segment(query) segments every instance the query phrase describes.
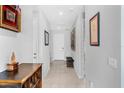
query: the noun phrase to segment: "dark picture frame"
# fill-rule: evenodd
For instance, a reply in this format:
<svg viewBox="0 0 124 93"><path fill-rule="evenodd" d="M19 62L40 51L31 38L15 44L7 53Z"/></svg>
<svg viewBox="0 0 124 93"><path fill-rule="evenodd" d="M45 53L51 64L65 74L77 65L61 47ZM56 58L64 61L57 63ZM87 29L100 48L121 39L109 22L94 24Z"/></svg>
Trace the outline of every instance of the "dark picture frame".
<svg viewBox="0 0 124 93"><path fill-rule="evenodd" d="M49 34L45 29L44 34L45 46L48 46L49 44Z"/></svg>
<svg viewBox="0 0 124 93"><path fill-rule="evenodd" d="M75 33L76 35L75 28L73 28L73 30L71 32L71 48L74 52L76 48L76 37Z"/></svg>
<svg viewBox="0 0 124 93"><path fill-rule="evenodd" d="M90 45L93 46L100 46L100 13L99 12L97 13L89 20L90 32Z"/></svg>

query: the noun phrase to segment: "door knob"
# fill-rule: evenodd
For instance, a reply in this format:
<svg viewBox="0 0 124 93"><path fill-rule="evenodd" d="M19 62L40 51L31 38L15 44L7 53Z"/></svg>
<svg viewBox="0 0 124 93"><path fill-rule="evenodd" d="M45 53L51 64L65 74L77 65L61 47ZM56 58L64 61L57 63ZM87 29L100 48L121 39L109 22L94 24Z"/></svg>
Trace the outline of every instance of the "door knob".
<svg viewBox="0 0 124 93"><path fill-rule="evenodd" d="M37 53L34 53L34 55L37 55Z"/></svg>
<svg viewBox="0 0 124 93"><path fill-rule="evenodd" d="M35 59L38 57L33 57Z"/></svg>

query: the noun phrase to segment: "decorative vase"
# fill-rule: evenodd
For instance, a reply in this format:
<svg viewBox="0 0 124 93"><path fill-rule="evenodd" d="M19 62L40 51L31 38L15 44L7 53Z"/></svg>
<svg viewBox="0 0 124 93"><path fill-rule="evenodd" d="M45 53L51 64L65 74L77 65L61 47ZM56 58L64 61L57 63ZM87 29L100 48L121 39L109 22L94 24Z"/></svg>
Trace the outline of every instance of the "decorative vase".
<svg viewBox="0 0 124 93"><path fill-rule="evenodd" d="M13 71L18 69L18 63L16 61L16 57L14 52L12 52L11 60L10 64L7 64L7 70L9 71Z"/></svg>

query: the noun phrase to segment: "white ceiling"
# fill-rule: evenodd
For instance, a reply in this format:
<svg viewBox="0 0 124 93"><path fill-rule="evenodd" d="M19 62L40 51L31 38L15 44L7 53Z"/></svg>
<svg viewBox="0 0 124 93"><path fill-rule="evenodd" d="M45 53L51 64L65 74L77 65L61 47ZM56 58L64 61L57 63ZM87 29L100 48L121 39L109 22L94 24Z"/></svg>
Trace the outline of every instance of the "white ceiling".
<svg viewBox="0 0 124 93"><path fill-rule="evenodd" d="M70 29L73 25L76 20L76 19L80 12L81 13L83 10L83 6L77 5L44 5L46 6L41 6L41 8L47 19L50 25L52 31L53 30L57 30Z"/></svg>

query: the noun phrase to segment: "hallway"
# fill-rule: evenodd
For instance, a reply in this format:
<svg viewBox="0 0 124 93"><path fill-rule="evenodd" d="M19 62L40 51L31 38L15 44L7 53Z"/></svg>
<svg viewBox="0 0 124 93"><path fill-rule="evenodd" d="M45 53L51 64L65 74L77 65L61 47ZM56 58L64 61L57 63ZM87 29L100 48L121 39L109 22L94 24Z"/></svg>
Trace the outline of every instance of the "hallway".
<svg viewBox="0 0 124 93"><path fill-rule="evenodd" d="M14 69L14 63L18 63L19 65L23 63L30 63L37 64L37 63L42 65L42 74L43 80L39 77L40 71L37 77L39 82L40 78L43 82L43 88L80 88L89 86L93 88L116 88L121 87L121 77L123 80L124 73L122 69L124 65L121 61L121 51L123 51L120 46L121 46L121 31L121 27L123 27L121 21L121 16L124 16L122 10L124 10L120 5L115 6L107 5L108 6L100 5L101 6L93 5L38 5L36 6L32 5L28 5L30 6L24 5L19 6L14 4L14 7L10 5L1 5L0 8L0 49L1 53L0 54L0 72L2 72L9 68L7 64L11 64ZM74 64L74 68L66 68L66 61L53 61L56 60L66 60L68 57L72 57ZM28 81L34 82L33 78L32 78ZM90 84L87 84L86 80L90 81ZM8 12L8 8L12 12L10 13ZM14 61L12 55L15 54ZM31 86L25 86L28 87L32 87L31 84L27 84ZM28 70L32 73L34 71ZM8 74L5 75L8 77ZM19 13L19 15L15 13ZM83 80L85 76L85 80Z"/></svg>
<svg viewBox="0 0 124 93"><path fill-rule="evenodd" d="M83 88L87 87L86 81L84 80L80 80L77 76L74 70L74 68L68 67L67 69L66 64L64 61L55 61L51 63L51 67L49 72L47 76L44 78L43 83L43 87L46 88Z"/></svg>

